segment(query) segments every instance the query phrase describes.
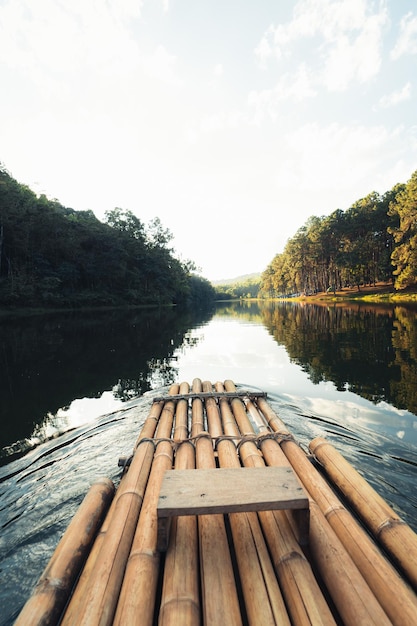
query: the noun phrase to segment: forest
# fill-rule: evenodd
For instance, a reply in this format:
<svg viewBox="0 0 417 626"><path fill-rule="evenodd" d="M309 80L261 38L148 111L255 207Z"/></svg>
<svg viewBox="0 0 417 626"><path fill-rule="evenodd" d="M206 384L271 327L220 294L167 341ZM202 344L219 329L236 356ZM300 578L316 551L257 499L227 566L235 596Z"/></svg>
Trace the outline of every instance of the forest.
<svg viewBox="0 0 417 626"><path fill-rule="evenodd" d="M214 301L214 289L209 281L196 275L193 261L178 261L170 245L173 236L157 217L146 225L130 211L117 207L105 213L105 222L99 221L91 210L79 211L62 206L58 201L49 199L44 195L37 196L29 187L19 184L0 163L0 306L56 308L67 307L173 304L200 306Z"/></svg>
<svg viewBox="0 0 417 626"><path fill-rule="evenodd" d="M398 290L415 289L417 285L417 170L407 183L400 183L382 195L374 192L356 202L347 210L338 209L326 216L313 216L288 240L283 252L276 255L260 277L256 274L240 282L213 287L209 281L197 275L193 261L179 261L170 245L173 236L157 217L146 225L129 210L117 207L106 212L104 223L97 219L92 211L77 211L43 195L37 196L29 187L18 183L0 163L0 306L60 308L64 307L109 306L170 304L204 306L216 300L277 297L339 290L345 287L360 287L388 281Z"/></svg>
<svg viewBox="0 0 417 626"><path fill-rule="evenodd" d="M274 297L303 294L308 295L324 291L334 291L347 287L356 287L359 291L362 285L373 285L380 281L391 282L396 290L414 289L417 284L417 170L406 184L398 184L381 196L375 192L356 202L346 212L338 209L327 216L309 218L306 222L287 243L283 252L276 255L261 276L260 293L263 297Z"/></svg>

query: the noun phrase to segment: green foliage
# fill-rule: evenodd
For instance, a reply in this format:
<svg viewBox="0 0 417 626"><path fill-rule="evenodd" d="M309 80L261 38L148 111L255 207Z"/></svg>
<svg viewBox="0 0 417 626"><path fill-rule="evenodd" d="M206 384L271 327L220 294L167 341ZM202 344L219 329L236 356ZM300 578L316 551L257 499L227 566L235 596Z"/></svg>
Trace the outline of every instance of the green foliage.
<svg viewBox="0 0 417 626"><path fill-rule="evenodd" d="M184 304L197 301L200 293L206 300L210 295L191 274L192 262L181 263L167 246L173 237L156 217L146 229L141 220L130 211L119 208L106 212L106 224L99 221L92 211L76 211L42 195L38 198L30 189L14 180L6 170L0 166L0 304L26 306L83 306L136 304Z"/></svg>
<svg viewBox="0 0 417 626"><path fill-rule="evenodd" d="M236 280L236 282L232 282L216 285L215 289L216 299L218 300L244 299L257 298L260 287L260 277L256 276L243 280Z"/></svg>
<svg viewBox="0 0 417 626"><path fill-rule="evenodd" d="M397 289L417 285L417 171L406 185L397 185L382 196L374 192L356 202L346 211L337 210L328 216L310 218L287 243L283 252L275 256L262 275L260 294L264 297L275 297L304 294L309 295L317 292L332 291L349 286L356 286L359 291L362 285L373 285L380 281L394 281Z"/></svg>
<svg viewBox="0 0 417 626"><path fill-rule="evenodd" d="M112 210L106 211L105 214L106 222L109 226L122 233L124 233L129 237L143 242L145 238L144 227L139 218L134 215L131 211L125 210L117 207Z"/></svg>
<svg viewBox="0 0 417 626"><path fill-rule="evenodd" d="M394 286L398 289L403 289L417 284L417 170L405 186L398 186L396 195L389 207L389 214L398 218L398 225L390 229L396 243L397 244L392 254L392 259L393 263L396 267L394 274L396 277Z"/></svg>
<svg viewBox="0 0 417 626"><path fill-rule="evenodd" d="M188 297L188 302L194 308L203 306L206 307L214 302L216 295L215 290L208 280L196 275L190 275L190 291Z"/></svg>

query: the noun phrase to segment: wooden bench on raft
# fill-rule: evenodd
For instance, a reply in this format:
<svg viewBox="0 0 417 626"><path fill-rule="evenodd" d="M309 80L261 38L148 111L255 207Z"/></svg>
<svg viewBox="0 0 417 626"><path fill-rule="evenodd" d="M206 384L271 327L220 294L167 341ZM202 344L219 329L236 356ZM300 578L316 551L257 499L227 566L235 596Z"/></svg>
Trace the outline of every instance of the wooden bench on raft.
<svg viewBox="0 0 417 626"><path fill-rule="evenodd" d="M297 522L300 545L307 545L309 529L309 500L293 469L289 467L268 467L258 468L235 468L170 470L165 472L161 486L157 508L158 526L158 551L167 551L171 518L175 516L217 514L275 510L291 510Z"/></svg>

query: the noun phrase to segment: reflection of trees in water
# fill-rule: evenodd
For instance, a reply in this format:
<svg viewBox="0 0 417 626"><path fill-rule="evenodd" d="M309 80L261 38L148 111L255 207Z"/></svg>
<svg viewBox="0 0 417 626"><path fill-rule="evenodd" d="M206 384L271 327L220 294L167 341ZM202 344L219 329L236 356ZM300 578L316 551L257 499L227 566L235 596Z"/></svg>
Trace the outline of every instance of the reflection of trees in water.
<svg viewBox="0 0 417 626"><path fill-rule="evenodd" d="M332 381L340 391L347 389L374 402L385 400L398 408L404 408L417 413L417 319L416 312L402 307L343 306L301 305L289 303L262 306L263 323L277 342L284 345L292 361L299 364L313 382Z"/></svg>
<svg viewBox="0 0 417 626"><path fill-rule="evenodd" d="M180 311L176 308L162 307L124 310L101 311L29 317L18 320L3 320L0 329L0 403L1 437L0 447L29 436L48 413L55 414L58 409L69 405L74 398L99 397L103 391L114 389L115 396L125 399L153 388L155 376L160 375L161 385L169 384L175 379L175 369L166 365L178 347L182 345L185 335L192 326L206 322L213 312L202 312Z"/></svg>
<svg viewBox="0 0 417 626"><path fill-rule="evenodd" d="M170 358L164 359L150 359L147 363L147 369L139 373L138 378L127 378L119 379L118 384L113 387L113 393L115 397L125 401L141 395L146 391L159 387L170 385L176 380L176 375L177 369L170 364Z"/></svg>
<svg viewBox="0 0 417 626"><path fill-rule="evenodd" d="M242 319L253 322L262 323L261 311L258 302L241 300L242 301L219 302L216 309L216 316Z"/></svg>
<svg viewBox="0 0 417 626"><path fill-rule="evenodd" d="M398 406L403 407L413 406L415 410L417 406L417 320L416 314L398 306L396 310L396 316L392 336L392 342L395 349L395 357L394 362L395 366L400 372L399 379L393 379L391 382L391 392L394 397L398 398Z"/></svg>

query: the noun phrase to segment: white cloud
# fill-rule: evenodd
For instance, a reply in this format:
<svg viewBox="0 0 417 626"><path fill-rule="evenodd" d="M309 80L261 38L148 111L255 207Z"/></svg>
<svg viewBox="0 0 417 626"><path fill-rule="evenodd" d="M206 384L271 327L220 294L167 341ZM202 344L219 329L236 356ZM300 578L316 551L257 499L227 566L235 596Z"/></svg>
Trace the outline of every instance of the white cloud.
<svg viewBox="0 0 417 626"><path fill-rule="evenodd" d="M401 19L400 26L400 33L397 41L391 53L391 57L395 60L404 55L411 54L417 54L417 16L415 16L410 12Z"/></svg>
<svg viewBox="0 0 417 626"><path fill-rule="evenodd" d="M278 111L279 103L289 100L292 101L299 101L315 97L317 92L313 85L313 78L309 70L305 64L300 64L294 74L285 73L279 80L274 88L260 91L251 91L248 97L248 105L253 113L255 122L259 124L266 115L275 122L278 117Z"/></svg>
<svg viewBox="0 0 417 626"><path fill-rule="evenodd" d="M268 60L272 55L273 50L271 45L269 41L270 32L275 28L272 25L266 32L257 46L254 51L255 55L258 59L259 63L262 68L265 68Z"/></svg>
<svg viewBox="0 0 417 626"><path fill-rule="evenodd" d="M238 110L232 110L228 111L221 111L204 116L197 120L192 120L188 126L186 132L186 139L189 144L196 144L202 137L216 133L221 140L225 140L222 134L236 129L240 126L248 125L251 123L247 115Z"/></svg>
<svg viewBox="0 0 417 626"><path fill-rule="evenodd" d="M221 63L217 63L219 64L216 64L213 70L213 72L214 76L219 77L223 75L224 73L224 69L222 64Z"/></svg>
<svg viewBox="0 0 417 626"><path fill-rule="evenodd" d="M306 0L298 3L294 8L292 20L288 23L269 27L254 52L263 68L273 57L278 61L291 58L296 62L300 52L304 57L303 46L308 45L308 73L315 74L314 84L323 86L332 91L344 90L354 81L365 82L377 74L381 66L381 51L383 30L388 18L386 9L382 6L378 11L371 13L366 0Z"/></svg>
<svg viewBox="0 0 417 626"><path fill-rule="evenodd" d="M288 133L286 137L285 164L280 175L283 184L307 190L322 190L337 189L341 191L356 185L361 181L370 180L372 173L375 169L375 163L380 161L385 151L397 141L402 131L399 127L391 132L382 126L368 127L359 125L351 126L334 123L323 127L316 123L310 123Z"/></svg>
<svg viewBox="0 0 417 626"><path fill-rule="evenodd" d="M61 73L89 66L94 67L106 65L113 57L126 58L127 53L132 53L132 40L128 28L129 21L140 16L142 1L129 0L87 3L82 0L62 0L59 4L53 0L38 0L34 9L33 3L23 0L19 3L15 0L9 0L0 10L0 44L2 53L7 51L7 56L2 54L2 62L7 60L31 71L38 66Z"/></svg>
<svg viewBox="0 0 417 626"><path fill-rule="evenodd" d="M148 75L172 86L179 86L183 83L176 72L176 57L168 53L164 46L158 45L153 54L142 59L142 66Z"/></svg>
<svg viewBox="0 0 417 626"><path fill-rule="evenodd" d="M133 136L142 119L161 111L167 90L177 87L183 83L177 74L177 60L164 46L155 44L153 50L141 48L142 42L136 37L135 28L140 20L143 2L139 0L110 0L106 2L77 0L38 0L35 7L27 0L8 0L0 9L0 69L12 74L12 88L4 107L11 107L15 101L22 109L30 100L32 121L47 111L52 123L59 121L63 129L77 126L77 136L88 138L95 119L107 116L107 137L112 128L121 134L130 123ZM46 132L44 138L53 143L54 138ZM88 120L93 113L94 120Z"/></svg>
<svg viewBox="0 0 417 626"><path fill-rule="evenodd" d="M382 37L382 28L385 22L385 16L382 14L368 17L362 25L356 37L352 33L346 34L341 33L326 45L326 54L325 67L321 81L330 91L342 91L347 89L350 84L356 80L360 83L365 83L377 75L381 67Z"/></svg>
<svg viewBox="0 0 417 626"><path fill-rule="evenodd" d="M301 25L301 28L294 28L295 31L299 30L301 34L306 34L310 31L312 34L321 33L323 37L326 41L331 41L337 39L341 34L352 31L359 31L366 27L367 19L367 10L368 4L367 0L306 0L303 2L299 2L294 9L295 21Z"/></svg>
<svg viewBox="0 0 417 626"><path fill-rule="evenodd" d="M400 103L410 99L411 97L411 83L407 82L401 90L393 92L390 94L382 97L379 102L379 107L383 109L389 108L397 105Z"/></svg>
<svg viewBox="0 0 417 626"><path fill-rule="evenodd" d="M314 97L317 93L313 87L313 78L307 66L304 63L299 65L293 76L287 75L285 76L278 88L286 98L297 100Z"/></svg>

